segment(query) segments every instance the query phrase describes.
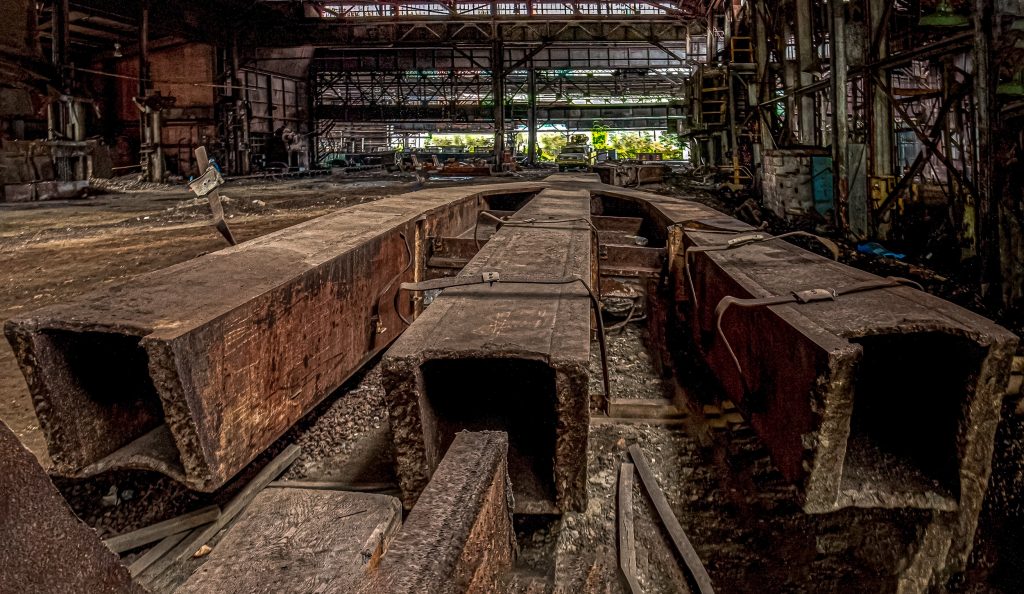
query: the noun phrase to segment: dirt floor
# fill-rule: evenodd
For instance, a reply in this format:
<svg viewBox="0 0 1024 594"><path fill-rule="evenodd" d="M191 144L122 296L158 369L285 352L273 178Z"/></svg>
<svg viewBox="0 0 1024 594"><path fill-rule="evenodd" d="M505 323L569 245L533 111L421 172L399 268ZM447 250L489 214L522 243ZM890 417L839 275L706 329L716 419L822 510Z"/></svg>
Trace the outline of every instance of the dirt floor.
<svg viewBox="0 0 1024 594"><path fill-rule="evenodd" d="M616 492L620 463L629 461L628 446L639 444L680 523L697 550L719 592L892 592L908 546L926 519L920 512L855 510L811 517L800 510L795 490L784 482L751 429L716 395L714 386L697 372L678 379L657 372L644 323L633 322L608 334L612 394L618 398L667 399L682 392L700 393L701 400L720 404L671 423L621 421L592 424L588 452L588 508L562 517L517 517L516 524L520 555L508 585L512 592L615 593L626 591L619 580L616 540ZM0 261L5 282L0 287L0 320L50 303L65 300L103 284L128 282L132 277L224 247L224 241L209 224L209 208L179 187L140 187L82 201L0 207ZM289 442L302 446L302 455L282 477L372 486L379 492L394 493L390 431L377 365L372 365L320 405L222 490L212 495L196 494L157 474L134 472L107 474L87 480L54 480L77 513L105 538L214 503L223 504ZM240 242L359 202L419 189L410 176L379 176L346 180L308 179L290 181L230 183L223 188L231 227ZM643 592L691 592L691 586L650 501L636 476L632 503L635 511L639 581ZM0 416L45 464L45 448L21 373L5 340L0 348ZM144 580L154 593L172 592L204 559L194 559ZM469 180L427 181L429 185L476 183ZM600 364L595 343L592 376L599 377ZM123 557L128 563L144 551L131 551Z"/></svg>

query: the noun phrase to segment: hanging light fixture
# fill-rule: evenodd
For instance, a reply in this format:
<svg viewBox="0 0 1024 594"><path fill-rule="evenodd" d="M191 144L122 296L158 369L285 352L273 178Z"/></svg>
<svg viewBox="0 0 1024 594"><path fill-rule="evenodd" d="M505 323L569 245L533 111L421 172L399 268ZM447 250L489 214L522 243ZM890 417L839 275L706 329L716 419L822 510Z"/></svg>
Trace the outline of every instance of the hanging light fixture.
<svg viewBox="0 0 1024 594"><path fill-rule="evenodd" d="M113 53L113 57L114 57L118 58L123 57L122 48L121 44L115 42L114 45Z"/></svg>
<svg viewBox="0 0 1024 594"><path fill-rule="evenodd" d="M922 15L919 21L919 25L923 27L946 27L950 28L967 26L971 21L965 16L955 13L948 0L939 0L934 13Z"/></svg>

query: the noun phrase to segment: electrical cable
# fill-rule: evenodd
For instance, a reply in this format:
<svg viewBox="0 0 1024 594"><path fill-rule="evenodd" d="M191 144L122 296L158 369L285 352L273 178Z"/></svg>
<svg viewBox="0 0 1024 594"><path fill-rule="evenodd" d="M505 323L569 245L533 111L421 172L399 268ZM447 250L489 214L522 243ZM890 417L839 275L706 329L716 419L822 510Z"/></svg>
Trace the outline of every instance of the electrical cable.
<svg viewBox="0 0 1024 594"><path fill-rule="evenodd" d="M407 238L404 232L399 232L399 236L403 241L407 257L407 262L404 268L392 278L379 294L375 302L371 315L371 319L378 325L380 321L380 306L382 299L410 268L413 264L413 254ZM398 309L397 300L397 296L400 291L395 291L396 297L395 308L403 322L406 322ZM371 329L375 337L378 332L378 328Z"/></svg>
<svg viewBox="0 0 1024 594"><path fill-rule="evenodd" d="M718 338L722 341L738 372L745 396L750 394L749 385L741 363L724 332L722 322L725 314L731 306L745 308L766 307L785 304L800 305L816 302L837 300L840 296L904 286L924 290L920 283L900 277L887 277L883 279L869 280L844 287L827 289L822 288L799 291L794 291L788 294L770 297L742 299L731 296L724 297L715 308L715 326Z"/></svg>
<svg viewBox="0 0 1024 594"><path fill-rule="evenodd" d="M602 365L602 373L606 399L610 400L611 396L605 327L602 316L600 300L586 281L578 276L548 279L522 278L501 278L499 274L494 272L486 272L480 275L442 278L429 280L417 283L402 283L396 293L396 312L397 310L397 294L402 290L419 292L465 286L484 284L491 285L500 284L541 285L563 285L575 283L580 283L586 291L595 314Z"/></svg>

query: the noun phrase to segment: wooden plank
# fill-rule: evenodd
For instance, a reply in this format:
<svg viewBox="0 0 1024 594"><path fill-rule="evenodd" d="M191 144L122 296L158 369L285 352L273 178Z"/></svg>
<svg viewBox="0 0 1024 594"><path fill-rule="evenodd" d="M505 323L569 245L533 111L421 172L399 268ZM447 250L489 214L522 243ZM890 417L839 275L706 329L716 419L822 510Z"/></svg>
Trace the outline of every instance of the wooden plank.
<svg viewBox="0 0 1024 594"><path fill-rule="evenodd" d="M630 445L629 452L641 480L657 511L672 541L687 567L701 594L713 594L714 590L710 578L697 553L688 539L672 510L667 499L659 486L638 445Z"/></svg>
<svg viewBox="0 0 1024 594"><path fill-rule="evenodd" d="M387 527L401 521L402 507L398 498L383 495L324 490L275 488L262 491L226 532L208 558L175 593L180 594L249 594L257 592L280 594L305 594L333 590L354 593L367 578L369 566L363 550L371 535L384 525L378 545L382 555Z"/></svg>
<svg viewBox="0 0 1024 594"><path fill-rule="evenodd" d="M618 489L618 532L619 554L619 566L630 592L638 594L642 591L639 585L636 575L636 556L632 501L633 497L633 481L634 465L629 463L622 463L620 467Z"/></svg>
<svg viewBox="0 0 1024 594"><path fill-rule="evenodd" d="M319 490L332 490L358 492L394 492L399 490L398 486L393 483L351 483L339 481L317 481L295 480L276 480L267 485L268 488L297 488Z"/></svg>
<svg viewBox="0 0 1024 594"><path fill-rule="evenodd" d="M220 513L219 506L210 506L124 534L106 539L104 543L109 549L116 553L122 553L162 539L169 536L178 534L209 523L215 521Z"/></svg>
<svg viewBox="0 0 1024 594"><path fill-rule="evenodd" d="M165 537L160 542L138 558L129 565L129 573L133 578L138 576L155 562L171 551L189 535L190 531L185 531Z"/></svg>
<svg viewBox="0 0 1024 594"><path fill-rule="evenodd" d="M145 573L151 576L157 576L171 565L191 555L229 523L248 505L256 495L288 468L301 453L301 448L293 444L287 447L265 467L225 506L217 519L209 525L193 530L174 554L167 554L154 561Z"/></svg>
<svg viewBox="0 0 1024 594"><path fill-rule="evenodd" d="M609 402L609 416L627 418L657 418L662 419L679 418L687 416L686 412L682 411L669 400L664 398L646 399L622 398L612 398Z"/></svg>
<svg viewBox="0 0 1024 594"><path fill-rule="evenodd" d="M611 417L606 415L592 414L589 421L592 426L602 425L625 424L646 424L658 426L673 427L680 427L686 425L687 418L676 418L672 419L656 418Z"/></svg>

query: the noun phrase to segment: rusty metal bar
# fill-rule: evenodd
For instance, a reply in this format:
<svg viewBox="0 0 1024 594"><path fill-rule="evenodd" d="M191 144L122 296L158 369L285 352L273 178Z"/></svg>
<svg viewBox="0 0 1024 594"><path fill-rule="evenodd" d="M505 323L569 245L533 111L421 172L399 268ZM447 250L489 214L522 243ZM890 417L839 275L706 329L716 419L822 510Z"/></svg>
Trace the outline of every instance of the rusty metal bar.
<svg viewBox="0 0 1024 594"><path fill-rule="evenodd" d="M0 528L0 538L4 544L0 549L0 565L3 569L0 587L4 592L104 592L114 594L144 594L147 590L133 582L127 570L119 561L116 555L105 547L93 529L77 518L35 458L4 423L0 421L0 509L4 510Z"/></svg>

